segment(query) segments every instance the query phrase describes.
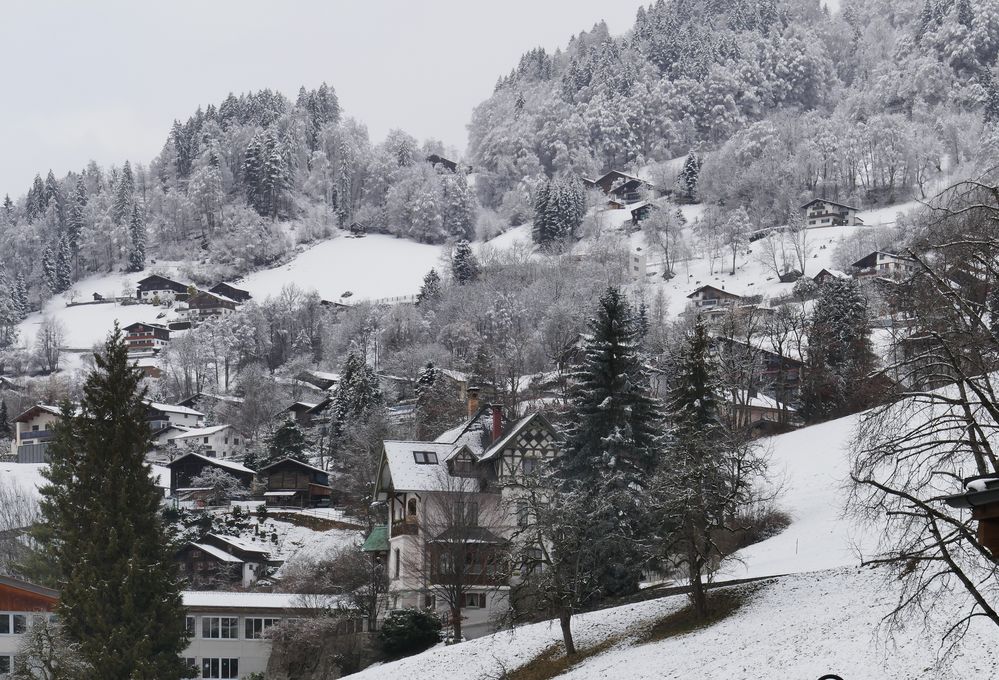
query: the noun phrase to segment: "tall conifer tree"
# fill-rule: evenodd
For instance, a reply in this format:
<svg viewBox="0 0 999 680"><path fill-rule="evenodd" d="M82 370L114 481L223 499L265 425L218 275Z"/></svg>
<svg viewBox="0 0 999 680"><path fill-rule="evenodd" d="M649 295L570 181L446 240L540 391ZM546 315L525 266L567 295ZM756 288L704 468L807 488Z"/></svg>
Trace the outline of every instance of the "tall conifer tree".
<svg viewBox="0 0 999 680"><path fill-rule="evenodd" d="M45 474L49 483L41 490L46 554L57 575L60 598L58 613L68 635L79 644L79 652L93 669L84 680L122 680L191 677L191 671L180 656L187 644L185 620L171 538L160 516L160 496L144 458L150 444L144 388L140 388L141 374L131 366L122 333L116 325L86 382L79 413L72 413L69 404L64 404L64 417L50 446L51 464Z"/></svg>

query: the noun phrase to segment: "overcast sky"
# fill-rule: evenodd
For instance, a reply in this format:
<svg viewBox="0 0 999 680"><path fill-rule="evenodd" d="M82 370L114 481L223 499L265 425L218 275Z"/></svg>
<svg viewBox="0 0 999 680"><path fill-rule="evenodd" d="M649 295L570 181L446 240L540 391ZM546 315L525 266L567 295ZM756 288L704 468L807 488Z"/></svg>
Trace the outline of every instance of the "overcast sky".
<svg viewBox="0 0 999 680"><path fill-rule="evenodd" d="M159 152L174 118L186 119L198 105L220 102L228 93L272 87L294 99L300 85L316 87L324 80L335 87L345 113L366 123L373 141L380 141L389 129L400 126L422 140L431 136L463 150L472 107L490 94L498 76L509 71L523 52L538 45L551 49L565 44L570 36L604 18L615 35L630 27L641 0L402 0L260 2L256 0L113 2L32 1L5 4L0 30L0 63L5 64L0 125L0 195L22 196L35 173L53 169L58 176L83 167L91 158L103 165L129 160L146 163Z"/></svg>

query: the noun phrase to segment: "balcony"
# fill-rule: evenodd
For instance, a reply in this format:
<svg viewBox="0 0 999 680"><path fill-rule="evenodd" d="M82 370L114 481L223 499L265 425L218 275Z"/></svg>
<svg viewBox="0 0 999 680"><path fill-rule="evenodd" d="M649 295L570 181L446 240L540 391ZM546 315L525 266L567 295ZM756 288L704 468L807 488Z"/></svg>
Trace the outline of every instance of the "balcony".
<svg viewBox="0 0 999 680"><path fill-rule="evenodd" d="M393 520L391 528L391 536L418 535L419 529L418 524L415 518L407 518L409 519Z"/></svg>
<svg viewBox="0 0 999 680"><path fill-rule="evenodd" d="M40 430L30 431L20 431L19 436L21 442L35 444L33 443L48 442L54 435L54 430Z"/></svg>

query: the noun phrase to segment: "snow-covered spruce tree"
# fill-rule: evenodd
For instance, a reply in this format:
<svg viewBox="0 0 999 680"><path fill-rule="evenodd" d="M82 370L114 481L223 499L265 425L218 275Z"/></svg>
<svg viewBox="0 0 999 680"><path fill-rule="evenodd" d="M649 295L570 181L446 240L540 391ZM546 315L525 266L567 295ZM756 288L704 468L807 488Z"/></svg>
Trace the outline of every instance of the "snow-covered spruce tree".
<svg viewBox="0 0 999 680"><path fill-rule="evenodd" d="M475 235L476 204L467 182L467 178L463 171L453 173L449 172L441 173L440 180L443 197L442 213L443 229L449 236L465 239L472 239Z"/></svg>
<svg viewBox="0 0 999 680"><path fill-rule="evenodd" d="M340 372L340 379L336 387L327 411L329 423L329 447L332 452L346 426L356 419L362 419L371 409L382 405L383 399L378 380L372 367L367 364L361 354L353 351L348 354Z"/></svg>
<svg viewBox="0 0 999 680"><path fill-rule="evenodd" d="M69 289L72 283L72 254L70 245L67 236L64 234L59 240L56 258L56 282L59 290L62 291Z"/></svg>
<svg viewBox="0 0 999 680"><path fill-rule="evenodd" d="M43 473L49 482L41 489L43 522L48 538L43 548L56 571L60 597L58 614L68 637L79 645L79 654L93 669L82 677L88 680L191 677L191 673L181 655L187 644L184 614L170 537L160 515L161 495L154 484L144 457L150 443L144 389L140 388L141 374L131 366L122 333L116 326L96 360L96 367L86 380L79 413L74 415L69 404L64 404L64 417L50 446L51 466Z"/></svg>
<svg viewBox="0 0 999 680"><path fill-rule="evenodd" d="M646 533L643 491L660 454L662 423L661 404L650 395L649 383L639 350L639 329L633 309L619 289L610 288L600 297L595 318L590 321L583 364L575 377L576 384L570 395L569 418L564 449L554 462L563 489L594 499L593 507L602 510L580 520L601 528L595 533L617 537L615 541L595 542L592 548L593 564L600 570L599 579L605 595L618 595L636 590L643 562L640 544Z"/></svg>
<svg viewBox="0 0 999 680"><path fill-rule="evenodd" d="M698 182L702 161L692 149L688 154L683 167L677 178L676 182L680 190L681 196L687 202L697 202L697 196Z"/></svg>
<svg viewBox="0 0 999 680"><path fill-rule="evenodd" d="M138 272L145 268L145 255L146 251L145 242L146 235L145 225L139 210L138 205L133 205L131 217L129 224L129 232L130 244L128 254L128 271L133 272Z"/></svg>
<svg viewBox="0 0 999 680"><path fill-rule="evenodd" d="M134 180L130 164L127 160L123 166L114 189L114 195L111 208L111 215L113 222L117 225L124 225L131 213L133 203L134 185Z"/></svg>
<svg viewBox="0 0 999 680"><path fill-rule="evenodd" d="M43 251L42 256L42 275L46 286L52 294L60 292L57 265L57 252L51 245L47 245Z"/></svg>
<svg viewBox="0 0 999 680"><path fill-rule="evenodd" d="M685 571L690 585L690 597L696 617L703 619L708 615L708 604L704 587L709 571L715 569L724 556L716 541L721 533L738 528L732 525L740 509L754 501L751 483L766 472L766 461L748 441L723 425L720 401L720 384L715 363L711 356L710 335L699 316L684 337L673 374L668 399L669 441L651 487L650 503L659 535L654 556Z"/></svg>
<svg viewBox="0 0 999 680"><path fill-rule="evenodd" d="M425 276L416 300L417 306L424 305L428 305L440 299L442 294L440 277L433 267Z"/></svg>
<svg viewBox="0 0 999 680"><path fill-rule="evenodd" d="M580 182L575 177L567 176L543 181L536 191L534 210L534 228L532 234L533 240L540 245L548 246L564 241L573 235L585 216L586 208L585 192Z"/></svg>
<svg viewBox="0 0 999 680"><path fill-rule="evenodd" d="M82 175L77 180L75 191L72 198L67 221L67 235L73 255L78 256L80 245L80 239L84 228L85 218L85 210L87 202L87 195L86 188Z"/></svg>
<svg viewBox="0 0 999 680"><path fill-rule="evenodd" d="M831 279L821 286L810 324L806 362L801 388L802 414L810 423L839 417L865 408L876 401L875 386L871 374L875 366L875 359L871 345L867 303L856 281L849 279Z"/></svg>
<svg viewBox="0 0 999 680"><path fill-rule="evenodd" d="M420 441L433 439L449 428L460 422L464 414L464 405L455 389L450 389L446 380L442 379L441 371L429 362L418 377L416 387L416 429L415 438Z"/></svg>
<svg viewBox="0 0 999 680"><path fill-rule="evenodd" d="M479 277L480 273L480 264L467 240L461 240L456 245L452 257L452 275L456 283L460 285L476 281Z"/></svg>

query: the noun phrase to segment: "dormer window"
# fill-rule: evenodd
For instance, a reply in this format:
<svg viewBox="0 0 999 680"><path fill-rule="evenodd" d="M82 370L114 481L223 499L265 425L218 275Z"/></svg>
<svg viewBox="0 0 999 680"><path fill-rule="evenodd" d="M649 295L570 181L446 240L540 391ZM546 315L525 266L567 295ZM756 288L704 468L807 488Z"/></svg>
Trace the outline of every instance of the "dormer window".
<svg viewBox="0 0 999 680"><path fill-rule="evenodd" d="M437 454L435 452L423 451L414 451L414 459L416 464L438 464Z"/></svg>

